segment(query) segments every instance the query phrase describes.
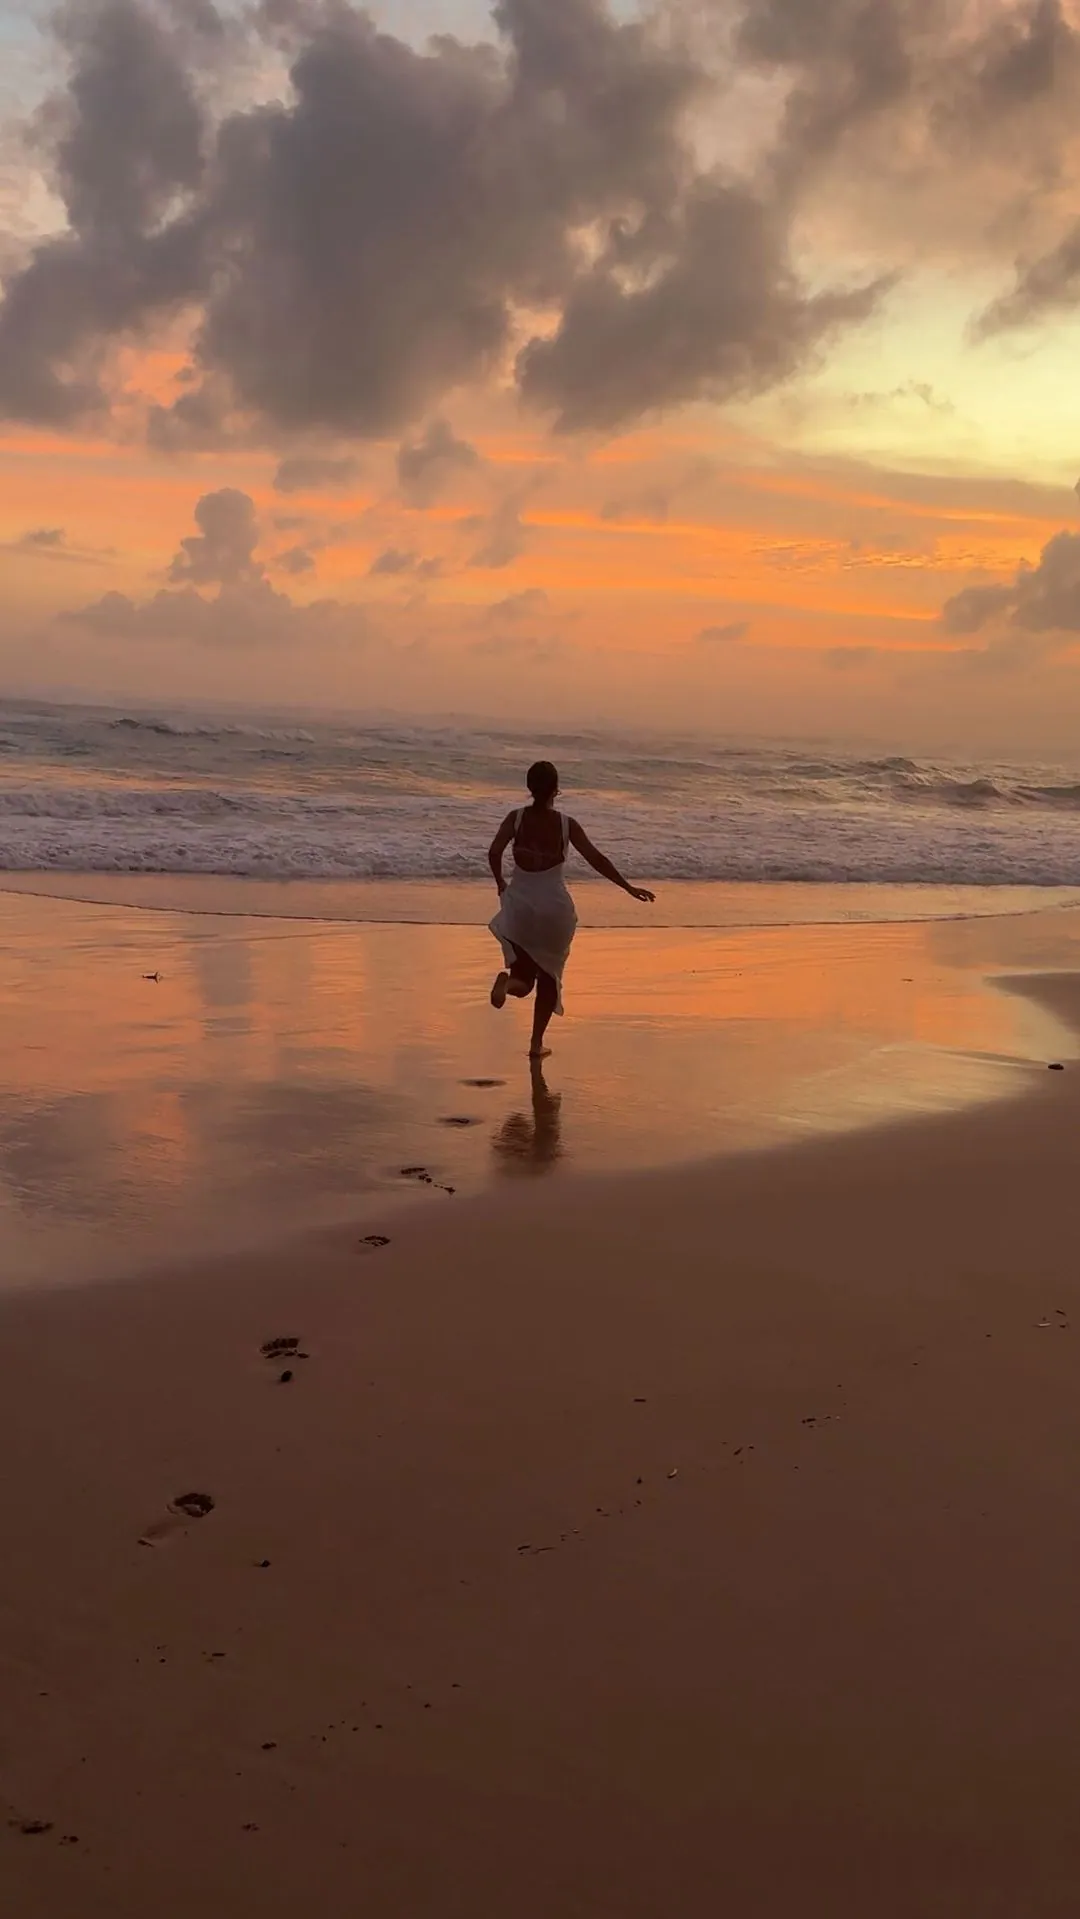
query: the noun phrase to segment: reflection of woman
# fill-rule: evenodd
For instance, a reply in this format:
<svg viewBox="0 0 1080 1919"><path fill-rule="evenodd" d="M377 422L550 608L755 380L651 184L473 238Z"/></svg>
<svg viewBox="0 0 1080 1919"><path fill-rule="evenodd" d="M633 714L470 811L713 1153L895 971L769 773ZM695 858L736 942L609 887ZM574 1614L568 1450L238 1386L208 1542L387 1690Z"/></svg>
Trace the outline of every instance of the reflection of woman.
<svg viewBox="0 0 1080 1919"><path fill-rule="evenodd" d="M565 882L565 861L572 845L594 870L639 901L652 903L654 894L631 885L607 858L594 847L577 822L553 810L559 787L557 770L547 761L532 765L526 779L533 803L506 816L489 850L489 860L501 897L501 907L489 927L504 949L505 969L498 974L491 990L491 1005L501 1009L508 997L526 998L536 988L530 1058L541 1059L548 1054L543 1042L552 1014L562 1013L561 980L577 924L575 908ZM504 851L512 845L514 864L509 883L503 877Z"/></svg>
<svg viewBox="0 0 1080 1919"><path fill-rule="evenodd" d="M508 1173L542 1173L554 1165L562 1156L560 1120L561 1094L552 1094L546 1084L541 1063L533 1060L531 1068L532 1094L532 1120L523 1113L509 1115L493 1139L494 1150Z"/></svg>

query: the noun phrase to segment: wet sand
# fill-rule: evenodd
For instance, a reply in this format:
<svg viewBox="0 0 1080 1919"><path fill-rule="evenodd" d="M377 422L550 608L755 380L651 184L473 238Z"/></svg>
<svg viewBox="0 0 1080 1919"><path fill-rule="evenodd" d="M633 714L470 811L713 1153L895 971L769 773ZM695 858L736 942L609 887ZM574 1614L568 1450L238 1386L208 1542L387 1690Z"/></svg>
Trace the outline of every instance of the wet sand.
<svg viewBox="0 0 1080 1919"><path fill-rule="evenodd" d="M1072 1919L1080 1871L1074 1465L1080 1443L1075 1195L1080 1076L1066 1038L1060 1074L1028 1068L1013 1099L676 1169L503 1187L386 1220L386 1233L339 1229L153 1282L24 1293L2 1303L0 1536L5 1540L0 1878L20 1919L180 1919L354 1912L409 1919L789 1919ZM1080 986L1062 977L1017 981L1016 1003L1080 1031Z"/></svg>
<svg viewBox="0 0 1080 1919"><path fill-rule="evenodd" d="M676 1164L913 1113L946 1110L1022 1090L1063 1040L1054 1017L992 984L1001 971L1080 966L1080 916L1070 911L952 923L698 928L639 925L635 932L587 926L577 939L567 980L567 1019L552 1026L555 1055L540 1081L527 1071L528 1009L492 1013L487 997L498 949L482 928L424 925L352 925L124 909L0 895L0 1234L4 1248L0 1285L71 1283L275 1241L282 1233L383 1213L402 1194L401 1167L424 1165L435 1182L420 1199L451 1185L457 1197L521 1180ZM866 911L865 888L832 903L836 911Z"/></svg>

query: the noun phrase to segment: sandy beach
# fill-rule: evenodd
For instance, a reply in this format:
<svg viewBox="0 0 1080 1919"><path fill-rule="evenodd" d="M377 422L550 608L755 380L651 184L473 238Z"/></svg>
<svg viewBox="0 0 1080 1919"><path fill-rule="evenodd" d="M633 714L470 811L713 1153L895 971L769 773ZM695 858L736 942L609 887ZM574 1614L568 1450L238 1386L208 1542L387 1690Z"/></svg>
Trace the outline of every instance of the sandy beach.
<svg viewBox="0 0 1080 1919"><path fill-rule="evenodd" d="M341 1223L244 1254L82 1287L19 1286L3 1301L0 1526L5 1543L0 1876L19 1919L231 1919L237 1912L666 1919L670 1916L1046 1919L1075 1912L1080 1853L1074 1813L1077 1559L1068 1516L1080 1418L1074 1384L1080 1298L1073 1254L1080 984L1069 972L1033 972L1039 949L1057 967L1077 935L1065 917L965 932L972 975L1012 950L1018 975L988 988L997 1038L1028 1036L981 1089L918 1102L881 1123L809 1126L685 1166L562 1170L556 1180L480 1181L444 1205L417 1204ZM941 1006L972 1005L938 951Z"/></svg>

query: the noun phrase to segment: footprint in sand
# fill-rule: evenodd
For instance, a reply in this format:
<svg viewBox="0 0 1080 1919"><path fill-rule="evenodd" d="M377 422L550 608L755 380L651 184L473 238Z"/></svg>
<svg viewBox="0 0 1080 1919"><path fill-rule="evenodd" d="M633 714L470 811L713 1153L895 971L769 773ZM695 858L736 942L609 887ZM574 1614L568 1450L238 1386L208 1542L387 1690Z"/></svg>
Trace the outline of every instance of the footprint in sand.
<svg viewBox="0 0 1080 1919"><path fill-rule="evenodd" d="M205 1493L188 1493L178 1497L169 1503L165 1517L151 1525L139 1538L139 1545L155 1547L163 1543L177 1532L182 1531L193 1521L203 1518L214 1510L215 1504L213 1497Z"/></svg>
<svg viewBox="0 0 1080 1919"><path fill-rule="evenodd" d="M455 1194L456 1188L439 1183L425 1166L409 1166L400 1169L400 1177L418 1182L432 1188L443 1192L450 1196Z"/></svg>

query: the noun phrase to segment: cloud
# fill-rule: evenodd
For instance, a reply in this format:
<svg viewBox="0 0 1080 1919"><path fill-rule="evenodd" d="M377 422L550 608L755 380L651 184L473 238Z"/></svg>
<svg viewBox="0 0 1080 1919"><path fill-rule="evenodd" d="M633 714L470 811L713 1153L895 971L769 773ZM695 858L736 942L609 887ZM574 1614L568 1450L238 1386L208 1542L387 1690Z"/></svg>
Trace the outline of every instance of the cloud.
<svg viewBox="0 0 1080 1919"><path fill-rule="evenodd" d="M546 614L551 606L548 593L541 588L528 588L494 603L487 609L485 617L492 622L505 621L515 622Z"/></svg>
<svg viewBox="0 0 1080 1919"><path fill-rule="evenodd" d="M499 0L492 35L472 43L438 34L422 48L381 28L352 0L268 0L242 9L205 0L67 0L54 27L68 78L36 117L35 154L65 216L59 231L21 245L0 301L0 415L61 427L101 414L122 399L118 350L184 323L192 343L185 387L172 404L145 407L150 442L171 451L256 439L293 446L313 437L401 438L471 385L510 382L564 431L619 432L645 416L699 401L722 403L784 382L877 310L906 260L1013 257L1022 232L1031 257L982 321L985 332L1026 322L1080 297L1072 144L1080 100L1080 33L1064 0L975 7L966 0L671 0L637 18L603 0ZM474 451L438 419L400 452L402 492L422 505ZM853 284L801 275L825 210L838 253L881 262ZM739 173L713 164L711 131L731 100L754 109L754 134ZM281 460L279 491L350 484L348 459L295 452Z"/></svg>
<svg viewBox="0 0 1080 1919"><path fill-rule="evenodd" d="M21 269L7 276L0 313L0 415L60 425L106 408L108 398L100 377L101 352L154 315L176 308L198 292L204 274L203 226L192 205L204 179L207 125L195 78L217 17L212 8L190 9L159 7L136 0L73 0L56 14L53 26L72 71L67 92L47 102L38 116L37 142L48 154L52 184L67 211L66 231L39 243Z"/></svg>
<svg viewBox="0 0 1080 1919"><path fill-rule="evenodd" d="M642 416L701 399L723 400L753 394L783 382L839 329L870 317L892 284L887 276L812 296L805 294L790 262L786 227L775 210L748 188L723 182L699 184L672 225L666 263L643 280L626 276L622 237L617 235L567 298L558 329L551 338L530 342L518 359L518 377L524 396L553 412L562 431L621 429Z"/></svg>
<svg viewBox="0 0 1080 1919"><path fill-rule="evenodd" d="M202 496L193 513L200 533L182 539L169 571L169 586L140 601L116 590L61 617L64 622L103 637L139 642L181 641L221 648L244 646L287 646L351 643L365 638L368 624L362 609L329 599L300 604L272 586L254 552L261 532L251 497L231 488ZM315 561L307 550L298 546L274 561L296 575L310 570ZM198 590L216 586L216 593Z"/></svg>
<svg viewBox="0 0 1080 1919"><path fill-rule="evenodd" d="M60 527L41 527L28 530L13 540L0 543L0 551L23 555L40 560L78 565L100 565L112 555L113 549L94 549L71 547L65 528Z"/></svg>
<svg viewBox="0 0 1080 1919"><path fill-rule="evenodd" d="M495 39L469 45L443 34L421 50L383 30L348 0L265 0L228 28L209 0L71 0L57 28L71 77L40 119L40 143L68 216L65 230L42 241L8 282L0 312L0 410L54 424L106 409L110 396L109 354L117 345L176 315L194 318L190 387L172 406L151 408L148 431L160 447L208 443L235 418L268 437L324 430L372 439L407 430L459 387L505 374L515 360L522 393L568 427L618 428L655 409L752 390L784 378L840 325L855 324L875 305L882 284L807 293L793 268L786 211L777 200L716 176L697 154L691 121L715 87L708 64L692 56L677 7L666 22L621 18L602 0L501 0L494 13ZM221 74L235 58L238 34L249 73L287 65L287 82L256 104L223 111ZM412 451L418 487L437 468L438 423ZM777 36L761 22L743 38L763 58Z"/></svg>
<svg viewBox="0 0 1080 1919"><path fill-rule="evenodd" d="M421 437L400 447L397 458L397 472L400 489L405 498L415 504L429 504L442 490L455 471L466 471L478 468L483 463L475 448L456 436L446 421L438 419L431 422Z"/></svg>
<svg viewBox="0 0 1080 1919"><path fill-rule="evenodd" d="M168 576L173 583L189 581L195 585L217 583L224 585L261 578L264 568L253 556L259 540L259 525L253 501L248 495L236 489L226 488L203 496L196 505L194 516L200 533L182 540Z"/></svg>
<svg viewBox="0 0 1080 1919"><path fill-rule="evenodd" d="M40 550L53 551L65 547L67 538L65 530L61 527L50 527L31 530L22 535L18 545L27 550Z"/></svg>
<svg viewBox="0 0 1080 1919"><path fill-rule="evenodd" d="M359 461L350 456L291 455L279 462L273 481L274 489L283 494L343 490L353 482L361 470Z"/></svg>
<svg viewBox="0 0 1080 1919"><path fill-rule="evenodd" d="M315 571L316 561L314 555L308 547L297 545L274 557L273 566L293 576L299 576Z"/></svg>
<svg viewBox="0 0 1080 1919"><path fill-rule="evenodd" d="M870 410L891 406L899 402L916 401L931 412L943 415L954 415L956 410L954 404L946 397L938 394L929 382L909 380L886 391L868 391L854 392L844 395L844 405L855 411Z"/></svg>
<svg viewBox="0 0 1080 1919"><path fill-rule="evenodd" d="M387 548L376 557L369 567L369 574L373 576L408 578L426 580L438 577L444 570L442 561L436 558L425 559L413 552L394 548Z"/></svg>
<svg viewBox="0 0 1080 1919"><path fill-rule="evenodd" d="M981 339L1036 323L1052 313L1070 309L1080 303L1080 221L1055 246L1042 256L1018 266L1013 287L994 300L976 319L971 330L975 339Z"/></svg>
<svg viewBox="0 0 1080 1919"><path fill-rule="evenodd" d="M1036 566L1021 566L1010 583L969 587L947 601L942 613L942 623L948 634L973 635L991 627L1005 626L1025 635L1080 634L1080 534L1061 531L1046 544Z"/></svg>
<svg viewBox="0 0 1080 1919"><path fill-rule="evenodd" d="M524 551L529 539L529 532L521 517L524 495L519 493L507 497L497 505L489 519L478 523L484 528L484 539L466 563L472 568L500 570L512 564Z"/></svg>
<svg viewBox="0 0 1080 1919"><path fill-rule="evenodd" d="M362 609L326 599L301 606L263 580L223 585L215 596L206 597L190 586L177 590L161 590L145 601L136 601L124 594L113 591L87 607L62 615L64 622L104 637L142 643L161 642L193 643L219 649L280 646L291 647L360 642L366 637L367 623Z"/></svg>
<svg viewBox="0 0 1080 1919"><path fill-rule="evenodd" d="M702 629L697 636L698 644L709 646L736 645L744 639L749 630L749 621L736 621L730 623L708 626Z"/></svg>
<svg viewBox="0 0 1080 1919"><path fill-rule="evenodd" d="M909 35L915 9L904 0L747 0L736 43L742 57L765 68L786 70L793 78L784 113L783 146L787 168L804 165L834 148L851 128L908 97L914 81L914 60Z"/></svg>
<svg viewBox="0 0 1080 1919"><path fill-rule="evenodd" d="M524 636L513 632L484 636L473 643L471 650L477 656L495 659L510 660L521 665L546 666L558 660L564 650L563 643L556 636Z"/></svg>

